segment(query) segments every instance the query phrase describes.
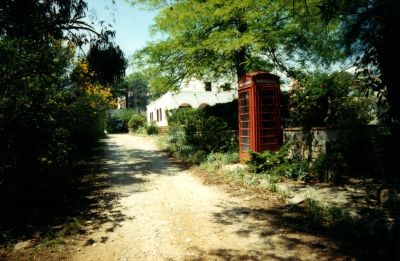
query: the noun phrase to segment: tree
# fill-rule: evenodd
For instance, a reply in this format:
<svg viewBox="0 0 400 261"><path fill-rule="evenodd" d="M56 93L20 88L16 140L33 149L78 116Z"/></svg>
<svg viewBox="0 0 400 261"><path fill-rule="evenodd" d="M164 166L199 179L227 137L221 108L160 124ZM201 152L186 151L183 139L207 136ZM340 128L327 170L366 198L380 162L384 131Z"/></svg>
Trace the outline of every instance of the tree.
<svg viewBox="0 0 400 261"><path fill-rule="evenodd" d="M86 38L87 34L82 32L89 32L97 34L92 27L83 21L87 7L85 0L45 1L19 0L4 0L0 2L0 37L23 38L37 41L45 38L49 35L55 39L69 39L79 45L89 40Z"/></svg>
<svg viewBox="0 0 400 261"><path fill-rule="evenodd" d="M320 6L322 18L328 23L340 23L340 32L343 40L341 45L346 48L348 57L355 61L355 65L360 76L362 76L367 83L368 91L376 91L380 93L381 101L388 104L388 115L392 124L400 125L400 84L398 76L397 68L400 63L400 54L399 50L400 42L400 17L397 12L400 8L400 2L396 0L365 0L355 1L343 0L339 1L325 0L321 0Z"/></svg>
<svg viewBox="0 0 400 261"><path fill-rule="evenodd" d="M141 110L144 111L146 110L146 105L148 104L149 96L149 87L148 82L149 82L146 76L142 73L138 72L134 72L128 76L126 80L128 84L128 89L131 94L128 100L130 108L136 109L136 110L140 112Z"/></svg>
<svg viewBox="0 0 400 261"><path fill-rule="evenodd" d="M121 80L125 74L127 64L122 51L119 47L115 45L107 39L101 41L97 41L92 44L89 51L87 55L87 60L88 60L90 69L94 71L95 75L94 79L102 85L112 85L117 82Z"/></svg>
<svg viewBox="0 0 400 261"><path fill-rule="evenodd" d="M149 81L147 77L143 73L139 72L134 72L127 76L122 82L118 83L115 89L116 95L121 95L125 96L127 103L127 108L132 108L139 112L146 110L146 105L148 104L149 96Z"/></svg>
<svg viewBox="0 0 400 261"><path fill-rule="evenodd" d="M300 80L298 83L293 85L289 92L290 98L288 107L289 111L284 113L291 116L286 119L286 123L290 126L301 126L307 129L317 126L325 126L336 127L346 129L356 129L367 125L374 119L375 109L374 99L365 97L360 93L360 84L354 75L344 71L338 71L330 74L318 72L308 75Z"/></svg>
<svg viewBox="0 0 400 261"><path fill-rule="evenodd" d="M17 1L6 0L0 2L0 137L0 150L4 152L0 156L0 181L1 191L10 181L14 187L19 182L29 186L56 168L60 168L71 160L79 150L85 148L81 141L93 141L102 134L101 121L106 108L111 102L108 89L95 85L81 85L81 76L72 77L71 72L74 65L74 56L77 42L99 36L83 20L86 10L86 2L81 0L60 1L56 0L42 1L16 0Z"/></svg>
<svg viewBox="0 0 400 261"><path fill-rule="evenodd" d="M136 54L136 61L138 65L146 68L153 77L153 84L163 91L170 89L172 85L177 87L182 79L193 77L201 79L228 76L239 78L248 71L255 70L276 68L294 76L305 64L320 62L329 62L330 59L338 56L338 52L333 48L325 48L328 42L332 44L335 40L330 28L324 27L317 15L317 1L309 1L305 6L303 2L283 0L278 1L234 0L220 0L200 1L194 0L172 1L139 1L134 2L144 3L154 7L162 7L152 30L165 36L161 41L152 43Z"/></svg>

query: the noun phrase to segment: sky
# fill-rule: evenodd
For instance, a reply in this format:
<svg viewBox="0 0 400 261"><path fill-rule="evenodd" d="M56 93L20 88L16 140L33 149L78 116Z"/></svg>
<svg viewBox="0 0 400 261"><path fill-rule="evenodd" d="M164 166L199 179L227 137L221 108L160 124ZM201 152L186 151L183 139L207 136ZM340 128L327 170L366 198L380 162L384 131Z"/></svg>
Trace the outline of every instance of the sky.
<svg viewBox="0 0 400 261"><path fill-rule="evenodd" d="M152 40L149 31L149 27L153 24L153 20L157 12L144 10L138 6L132 6L124 0L116 0L114 5L112 0L88 0L89 18L94 18L98 21L104 21L108 24L111 24L113 28L116 32L115 39L116 44L118 45L124 53L126 58L130 58L135 51L144 47L147 41Z"/></svg>

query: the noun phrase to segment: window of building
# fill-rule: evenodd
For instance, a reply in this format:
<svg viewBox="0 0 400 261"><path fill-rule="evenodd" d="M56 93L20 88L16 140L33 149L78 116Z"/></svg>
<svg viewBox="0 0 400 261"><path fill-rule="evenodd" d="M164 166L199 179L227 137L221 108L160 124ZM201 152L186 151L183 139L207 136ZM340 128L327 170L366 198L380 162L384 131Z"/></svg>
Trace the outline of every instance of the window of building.
<svg viewBox="0 0 400 261"><path fill-rule="evenodd" d="M153 116L153 112L150 112L150 121L153 121L154 117Z"/></svg>
<svg viewBox="0 0 400 261"><path fill-rule="evenodd" d="M205 90L207 91L211 91L211 82L205 82Z"/></svg>

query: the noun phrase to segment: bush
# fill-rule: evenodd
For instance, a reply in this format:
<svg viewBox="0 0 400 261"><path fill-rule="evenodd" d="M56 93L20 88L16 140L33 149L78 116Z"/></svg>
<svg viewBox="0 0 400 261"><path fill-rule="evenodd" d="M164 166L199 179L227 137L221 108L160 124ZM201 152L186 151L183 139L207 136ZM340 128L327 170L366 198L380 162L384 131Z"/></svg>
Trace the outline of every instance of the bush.
<svg viewBox="0 0 400 261"><path fill-rule="evenodd" d="M237 152L223 153L217 152L219 153L210 153L207 158L207 161L210 163L216 162L220 162L224 164L233 164L239 162L239 155Z"/></svg>
<svg viewBox="0 0 400 261"><path fill-rule="evenodd" d="M305 180L310 178L309 171L309 162L298 158L290 157L288 151L290 145L286 144L278 152L267 151L261 152L263 153L250 152L250 159L247 163L251 171L258 174L262 174L282 179L286 178L291 179Z"/></svg>
<svg viewBox="0 0 400 261"><path fill-rule="evenodd" d="M237 140L236 131L231 129L225 120L219 117L207 114L206 110L200 109L177 109L169 113L168 118L168 122L170 127L169 132L169 136L175 136L174 132L179 132L179 135L183 136L180 141L182 146L192 146L194 150L204 151L207 154L211 152L237 150Z"/></svg>
<svg viewBox="0 0 400 261"><path fill-rule="evenodd" d="M199 164L205 161L206 161L207 157L206 153L203 151L196 151L194 154L189 157L189 161L195 164Z"/></svg>
<svg viewBox="0 0 400 261"><path fill-rule="evenodd" d="M398 175L400 168L400 163L398 159L400 158L400 142L398 136L400 132L399 128L392 128L381 126L365 126L363 127L346 129L342 129L336 141L327 144L327 149L326 154L320 156L312 165L311 171L313 176L325 181L334 181L339 179L344 176L384 178L385 179L395 177Z"/></svg>
<svg viewBox="0 0 400 261"><path fill-rule="evenodd" d="M238 130L238 100L236 99L231 102L227 103L226 103L217 104L213 106L208 106L203 109L205 113L205 115L218 117L219 118L223 120L227 125L230 130Z"/></svg>
<svg viewBox="0 0 400 261"><path fill-rule="evenodd" d="M109 111L108 119L107 120L106 129L108 133L127 133L129 130L128 123L129 121L135 113L135 111L130 109L118 110L114 109Z"/></svg>
<svg viewBox="0 0 400 261"><path fill-rule="evenodd" d="M136 132L139 128L144 126L146 124L146 120L145 116L138 114L133 114L131 118L128 123L129 130L133 132Z"/></svg>
<svg viewBox="0 0 400 261"><path fill-rule="evenodd" d="M216 153L210 153L207 157L207 163L212 166L218 168L225 164L233 164L239 162L239 153L235 152L228 152L224 153L218 152L214 152Z"/></svg>
<svg viewBox="0 0 400 261"><path fill-rule="evenodd" d="M124 123L122 120L115 117L108 117L107 121L106 130L109 133L121 133L125 132L124 129Z"/></svg>
<svg viewBox="0 0 400 261"><path fill-rule="evenodd" d="M159 129L157 125L153 122L151 124L147 126L146 131L147 135L155 135L159 134Z"/></svg>
<svg viewBox="0 0 400 261"><path fill-rule="evenodd" d="M282 93L281 97L282 105L281 111L283 125L289 127L293 126L296 127L301 126L307 128L321 126L332 126L345 127L359 125L366 125L374 119L375 107L376 102L373 97L368 98L363 95L361 91L362 86L352 74L345 72L335 72L331 74L321 73L316 73L305 77L287 93Z"/></svg>

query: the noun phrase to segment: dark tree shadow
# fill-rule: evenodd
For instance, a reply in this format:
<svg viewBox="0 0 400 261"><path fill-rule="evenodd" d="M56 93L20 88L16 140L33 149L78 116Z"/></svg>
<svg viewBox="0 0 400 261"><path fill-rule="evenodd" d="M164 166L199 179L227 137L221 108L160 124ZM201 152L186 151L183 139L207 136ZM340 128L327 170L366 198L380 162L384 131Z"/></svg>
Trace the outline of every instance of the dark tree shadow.
<svg viewBox="0 0 400 261"><path fill-rule="evenodd" d="M31 239L36 243L62 236L73 234L88 234L106 224L107 226L106 232L112 232L126 220L134 219L134 217L124 215L118 204L119 198L135 193L143 192L145 188L144 184L148 182L147 175L171 175L180 168L172 163L157 151L123 150L109 139L103 139L92 152L90 156L73 165L68 171L45 176L40 179L32 180L18 187L7 187L0 183L0 246L11 245L19 241ZM103 237L100 242L106 242L108 237ZM88 240L87 244L96 243Z"/></svg>
<svg viewBox="0 0 400 261"><path fill-rule="evenodd" d="M280 206L269 208L232 207L220 206L221 211L214 214L214 222L226 226L234 225L238 228L235 233L244 238L256 236L263 240L263 245L259 248L268 250L275 249L284 249L283 253L295 252L304 247L313 249L323 254L321 259L326 259L353 260L354 256L358 260L399 260L400 236L397 223L390 226L381 218L370 210L365 210L361 217L356 219L348 217L344 218L338 215L337 219L327 223L322 217L310 212L302 205L296 207ZM279 251L273 256L266 255L261 252L251 258L245 253L236 253L232 250L226 249L216 249L213 255L222 256L223 260L299 260L294 256L290 258L279 256ZM281 241L270 240L275 236L279 236Z"/></svg>

